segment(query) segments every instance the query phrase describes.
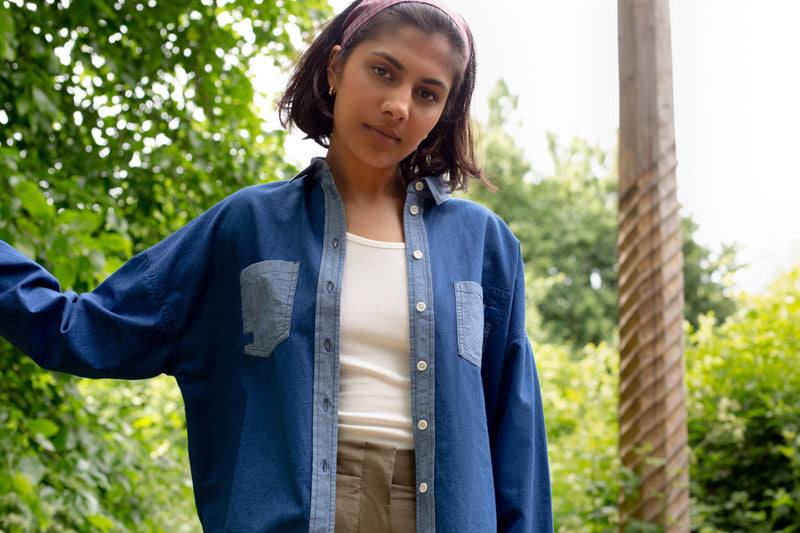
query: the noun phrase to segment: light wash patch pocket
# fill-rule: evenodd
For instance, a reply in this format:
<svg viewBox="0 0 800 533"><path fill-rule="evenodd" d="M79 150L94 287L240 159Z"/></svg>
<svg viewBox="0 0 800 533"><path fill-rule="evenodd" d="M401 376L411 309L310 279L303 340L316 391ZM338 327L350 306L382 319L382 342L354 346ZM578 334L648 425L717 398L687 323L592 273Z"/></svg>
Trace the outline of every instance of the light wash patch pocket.
<svg viewBox="0 0 800 533"><path fill-rule="evenodd" d="M454 282L456 308L458 352L460 356L477 366L481 366L484 332L484 311L482 286L478 283L473 281Z"/></svg>
<svg viewBox="0 0 800 533"><path fill-rule="evenodd" d="M299 263L276 260L270 260L252 264L240 273L240 285L242 304L243 333L244 354L262 357L269 357L277 346L289 337L290 331L292 310L299 269Z"/></svg>

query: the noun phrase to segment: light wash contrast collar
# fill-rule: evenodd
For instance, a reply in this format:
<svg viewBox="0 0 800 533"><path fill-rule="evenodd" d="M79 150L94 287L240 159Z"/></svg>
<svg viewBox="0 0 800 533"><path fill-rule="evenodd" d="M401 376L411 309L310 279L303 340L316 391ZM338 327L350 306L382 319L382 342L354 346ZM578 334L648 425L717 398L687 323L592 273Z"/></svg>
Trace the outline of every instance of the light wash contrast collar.
<svg viewBox="0 0 800 533"><path fill-rule="evenodd" d="M437 176L433 176L422 178L427 184L436 205L440 205L447 201L451 198L450 188L445 179L444 175Z"/></svg>
<svg viewBox="0 0 800 533"><path fill-rule="evenodd" d="M450 188L443 174L438 176L429 176L421 179L427 184L426 190L429 191L436 205L440 205L447 201L451 198ZM333 179L332 174L325 158L321 157L314 157L308 167L294 178L295 179L305 176L325 176L329 179ZM415 183L411 183L408 187L413 187Z"/></svg>

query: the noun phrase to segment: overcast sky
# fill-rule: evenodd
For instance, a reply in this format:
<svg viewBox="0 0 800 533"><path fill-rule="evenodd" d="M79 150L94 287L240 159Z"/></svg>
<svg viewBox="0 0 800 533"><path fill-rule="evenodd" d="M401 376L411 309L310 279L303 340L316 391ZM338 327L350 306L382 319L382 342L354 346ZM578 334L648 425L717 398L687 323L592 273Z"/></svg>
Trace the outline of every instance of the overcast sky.
<svg viewBox="0 0 800 533"><path fill-rule="evenodd" d="M797 163L800 143L800 30L800 0L671 0L671 12L679 201L701 226L696 240L713 249L724 243L738 242L741 248L740 259L752 265L737 278L738 288L752 293L760 290L778 273L800 263L800 167ZM617 2L608 0L449 0L450 5L466 17L477 42L479 67L474 109L477 118L485 117L487 94L498 78L505 79L513 93L518 94L521 126L516 138L539 175L551 172L545 134L552 131L566 144L576 135L607 150L615 149L618 125ZM303 161L311 151L290 143L290 154ZM348 1L332 0L335 11L340 12Z"/></svg>

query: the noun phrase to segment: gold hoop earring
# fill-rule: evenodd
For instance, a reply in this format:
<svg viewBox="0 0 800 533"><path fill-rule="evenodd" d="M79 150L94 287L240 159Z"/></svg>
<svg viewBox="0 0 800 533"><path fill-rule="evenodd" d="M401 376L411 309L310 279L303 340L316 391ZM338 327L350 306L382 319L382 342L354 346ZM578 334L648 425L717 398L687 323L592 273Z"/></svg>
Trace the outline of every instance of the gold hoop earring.
<svg viewBox="0 0 800 533"><path fill-rule="evenodd" d="M329 96L333 97L335 95L336 91L333 87L329 87L329 91L328 92Z"/></svg>

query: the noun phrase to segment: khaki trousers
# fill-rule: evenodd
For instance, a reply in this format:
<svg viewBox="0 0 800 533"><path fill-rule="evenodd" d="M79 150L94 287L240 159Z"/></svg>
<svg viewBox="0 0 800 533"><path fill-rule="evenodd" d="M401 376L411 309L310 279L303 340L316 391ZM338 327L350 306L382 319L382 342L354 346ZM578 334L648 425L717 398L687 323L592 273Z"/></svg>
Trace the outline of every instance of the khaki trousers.
<svg viewBox="0 0 800 533"><path fill-rule="evenodd" d="M414 451L399 449L387 445L363 442L348 442L340 441L338 445L336 489L335 533L415 533L416 496Z"/></svg>

